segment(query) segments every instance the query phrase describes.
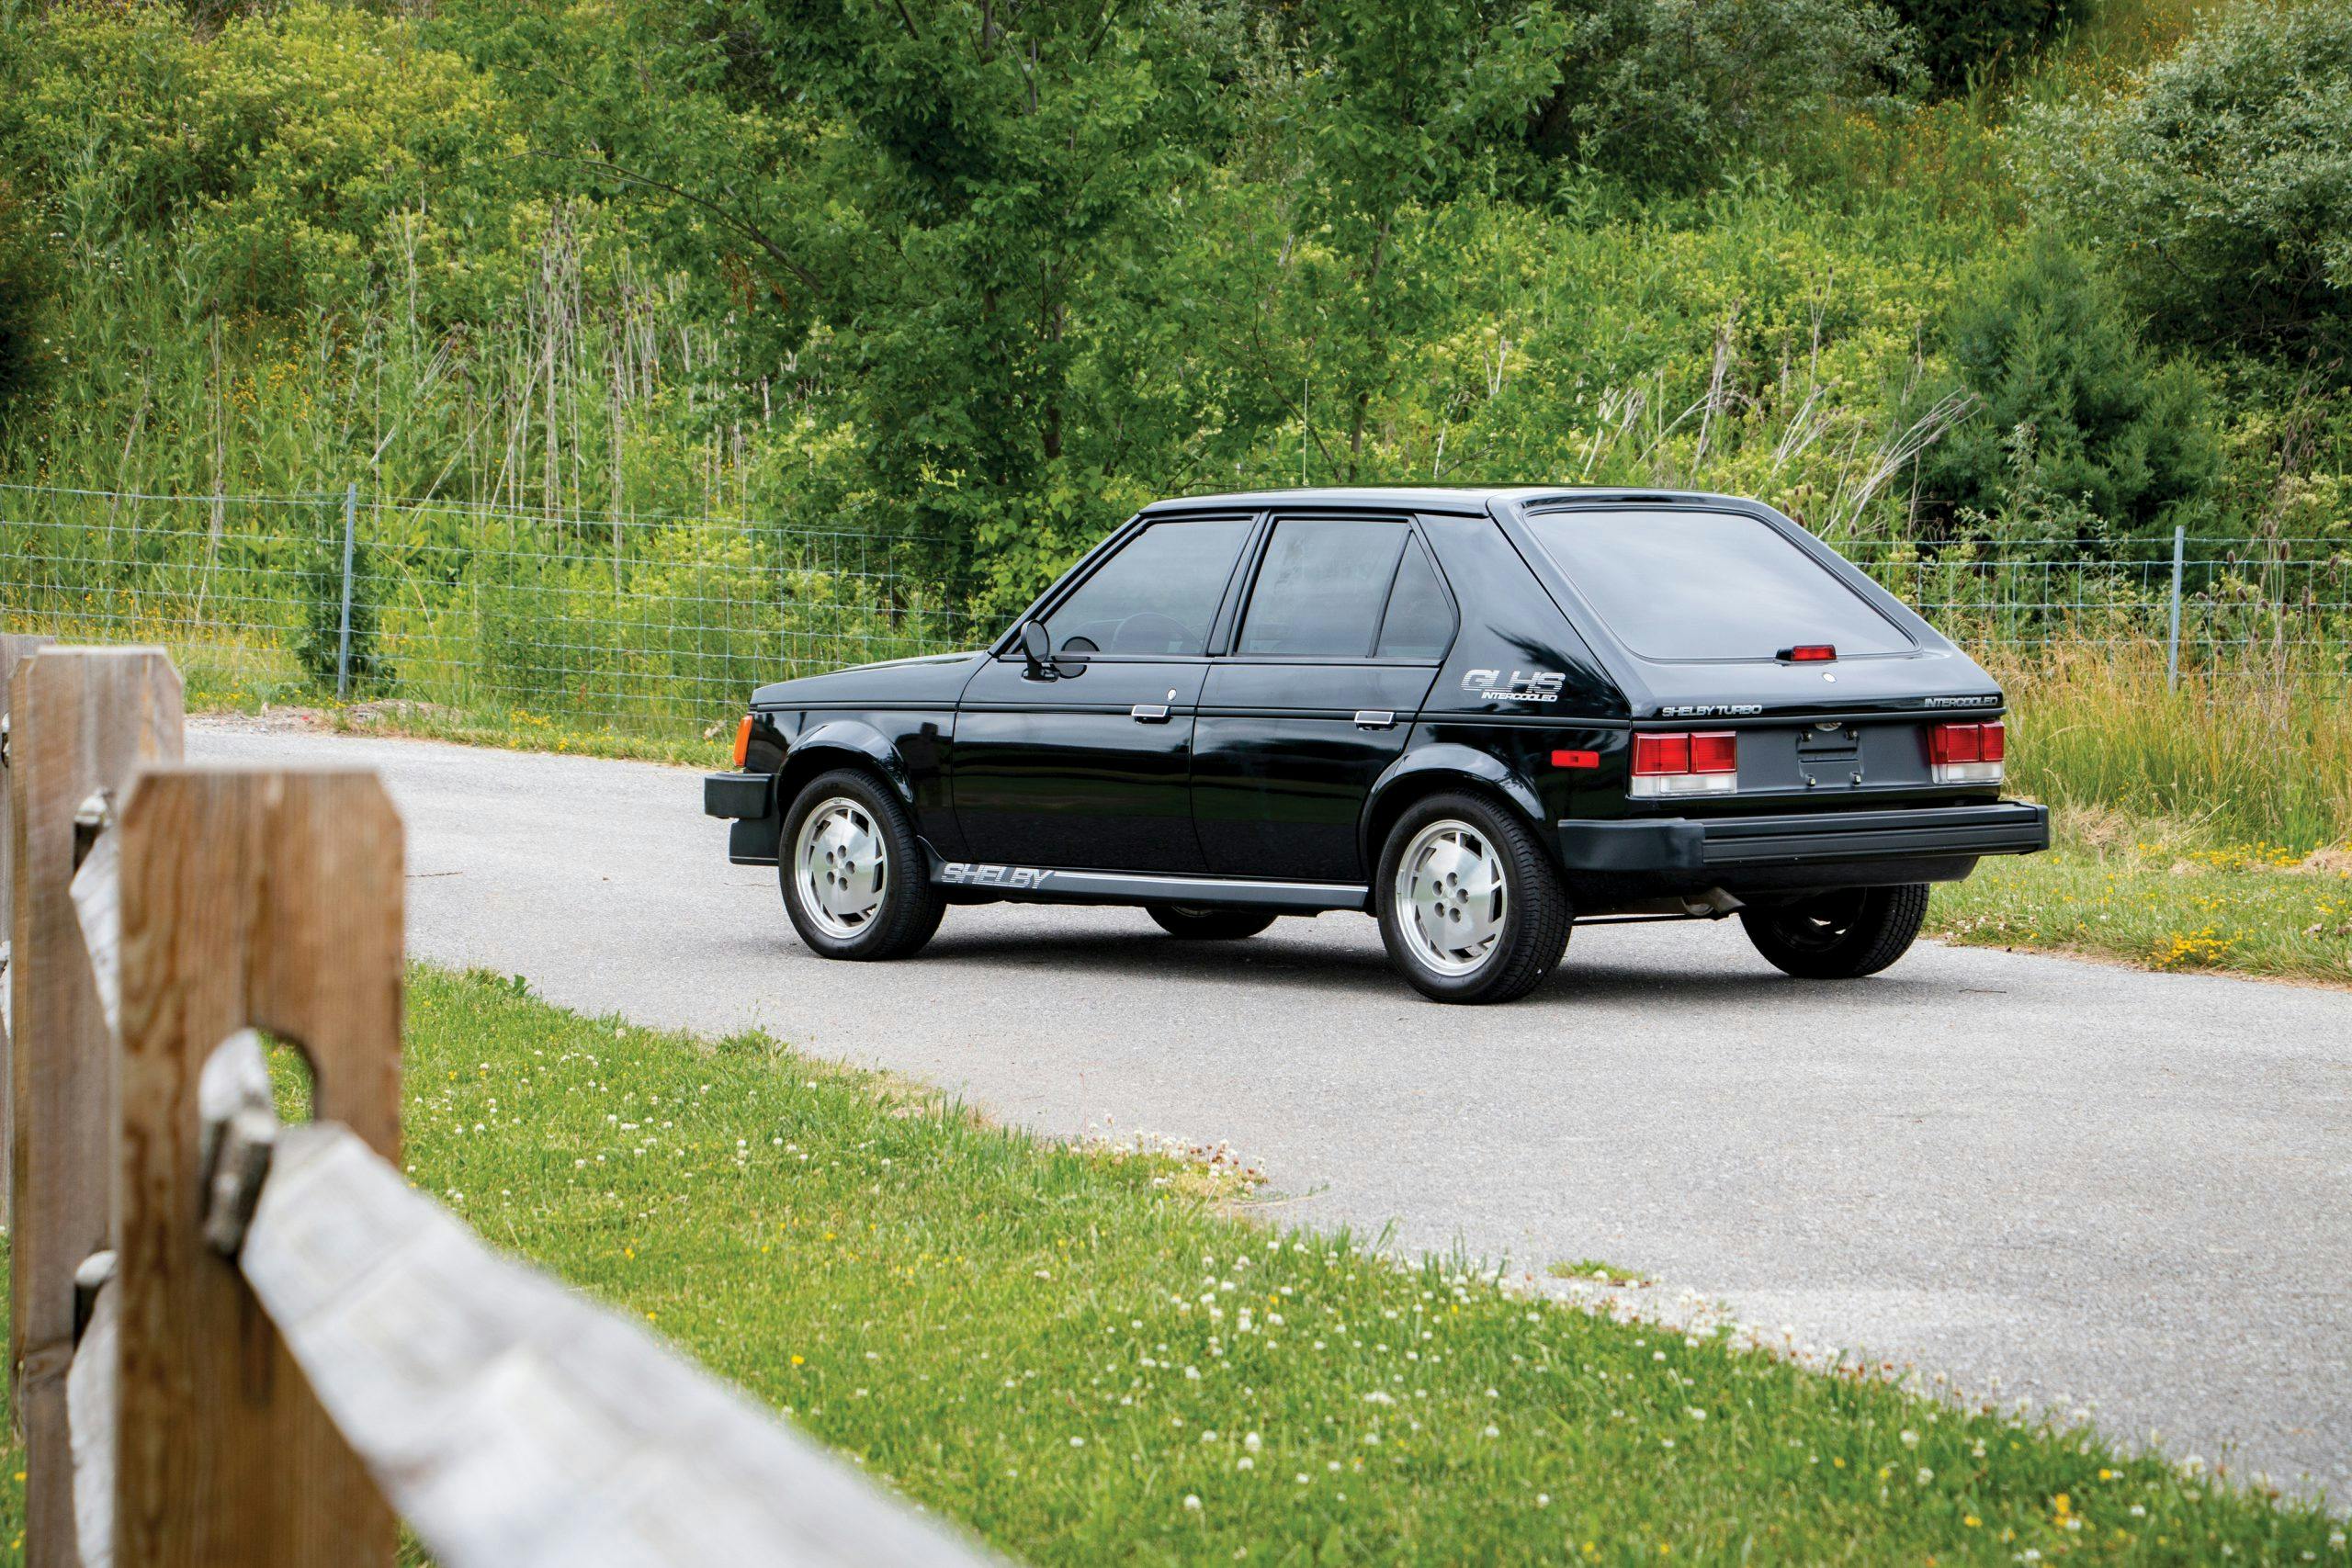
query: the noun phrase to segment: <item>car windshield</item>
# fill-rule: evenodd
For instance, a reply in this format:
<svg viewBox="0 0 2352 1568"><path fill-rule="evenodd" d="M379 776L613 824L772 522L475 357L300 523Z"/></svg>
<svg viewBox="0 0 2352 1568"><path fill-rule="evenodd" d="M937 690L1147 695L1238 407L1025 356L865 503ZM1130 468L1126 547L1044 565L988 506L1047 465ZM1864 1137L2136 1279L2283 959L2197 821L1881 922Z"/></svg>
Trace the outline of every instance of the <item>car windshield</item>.
<svg viewBox="0 0 2352 1568"><path fill-rule="evenodd" d="M1528 526L1545 551L1621 641L1637 656L1661 661L1770 660L1781 650L1806 644L1833 644L1840 656L1912 652L1916 646L1906 635L1797 545L1760 518L1735 513L1680 509L1570 509L1529 515Z"/></svg>

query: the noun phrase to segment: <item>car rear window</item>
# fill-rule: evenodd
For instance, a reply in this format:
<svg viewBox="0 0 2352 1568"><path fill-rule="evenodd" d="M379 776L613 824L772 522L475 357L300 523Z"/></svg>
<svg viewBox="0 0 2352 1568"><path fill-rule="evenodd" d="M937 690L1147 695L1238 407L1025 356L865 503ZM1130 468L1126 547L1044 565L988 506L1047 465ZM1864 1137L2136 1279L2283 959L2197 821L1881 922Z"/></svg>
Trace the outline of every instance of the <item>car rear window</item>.
<svg viewBox="0 0 2352 1568"><path fill-rule="evenodd" d="M1834 644L1841 656L1911 652L1916 646L1907 636L1793 542L1761 519L1736 513L1653 508L1619 510L1580 509L1531 514L1527 524L1541 546L1622 642L1643 658L1665 661L1770 660L1780 650L1802 644Z"/></svg>

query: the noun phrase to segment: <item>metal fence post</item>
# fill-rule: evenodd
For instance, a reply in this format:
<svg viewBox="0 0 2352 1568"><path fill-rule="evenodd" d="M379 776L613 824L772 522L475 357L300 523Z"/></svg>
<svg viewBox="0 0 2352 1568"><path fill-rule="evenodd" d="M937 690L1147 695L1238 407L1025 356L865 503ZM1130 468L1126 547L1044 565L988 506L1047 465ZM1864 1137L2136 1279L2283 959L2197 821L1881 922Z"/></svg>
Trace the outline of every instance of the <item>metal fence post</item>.
<svg viewBox="0 0 2352 1568"><path fill-rule="evenodd" d="M347 700L348 694L356 519L356 481L347 483L345 500L341 595L336 685L338 701Z"/></svg>
<svg viewBox="0 0 2352 1568"><path fill-rule="evenodd" d="M2178 676L2183 576L2185 547L2185 525L2177 525L2175 533L2170 600L2167 666L2167 691L2176 689Z"/></svg>

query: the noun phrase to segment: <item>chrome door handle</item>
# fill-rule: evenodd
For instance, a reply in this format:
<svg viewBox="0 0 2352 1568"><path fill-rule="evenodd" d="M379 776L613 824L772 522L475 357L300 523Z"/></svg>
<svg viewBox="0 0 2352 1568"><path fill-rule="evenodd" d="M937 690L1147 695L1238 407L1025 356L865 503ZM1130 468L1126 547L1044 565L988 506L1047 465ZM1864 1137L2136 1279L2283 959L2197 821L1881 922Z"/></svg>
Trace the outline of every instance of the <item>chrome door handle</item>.
<svg viewBox="0 0 2352 1568"><path fill-rule="evenodd" d="M1170 718L1170 709L1168 704L1137 704L1131 708L1131 717L1139 723L1165 723Z"/></svg>
<svg viewBox="0 0 2352 1568"><path fill-rule="evenodd" d="M1353 721L1356 727L1368 729L1381 729L1393 727L1396 721L1396 716L1392 711L1379 710L1360 710L1354 716Z"/></svg>

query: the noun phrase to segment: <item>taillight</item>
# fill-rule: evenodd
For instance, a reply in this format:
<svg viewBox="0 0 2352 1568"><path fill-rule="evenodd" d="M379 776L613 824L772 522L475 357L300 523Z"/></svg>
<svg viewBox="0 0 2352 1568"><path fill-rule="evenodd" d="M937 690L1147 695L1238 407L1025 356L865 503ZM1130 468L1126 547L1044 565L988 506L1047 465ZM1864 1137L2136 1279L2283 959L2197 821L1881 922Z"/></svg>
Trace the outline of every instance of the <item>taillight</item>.
<svg viewBox="0 0 2352 1568"><path fill-rule="evenodd" d="M1775 657L1782 662L1817 662L1835 661L1838 656L1834 645L1797 645L1779 651Z"/></svg>
<svg viewBox="0 0 2352 1568"><path fill-rule="evenodd" d="M740 722L734 739L732 756L734 766L740 769L745 767L753 722L752 716L746 714Z"/></svg>
<svg viewBox="0 0 2352 1568"><path fill-rule="evenodd" d="M1928 730L1928 746L1933 781L1939 784L1976 783L2000 783L2003 777L2006 750L2006 725L1996 721L1978 724L1937 724Z"/></svg>
<svg viewBox="0 0 2352 1568"><path fill-rule="evenodd" d="M1631 792L1636 798L1731 792L1736 789L1736 734L1727 732L1643 732L1634 735Z"/></svg>

